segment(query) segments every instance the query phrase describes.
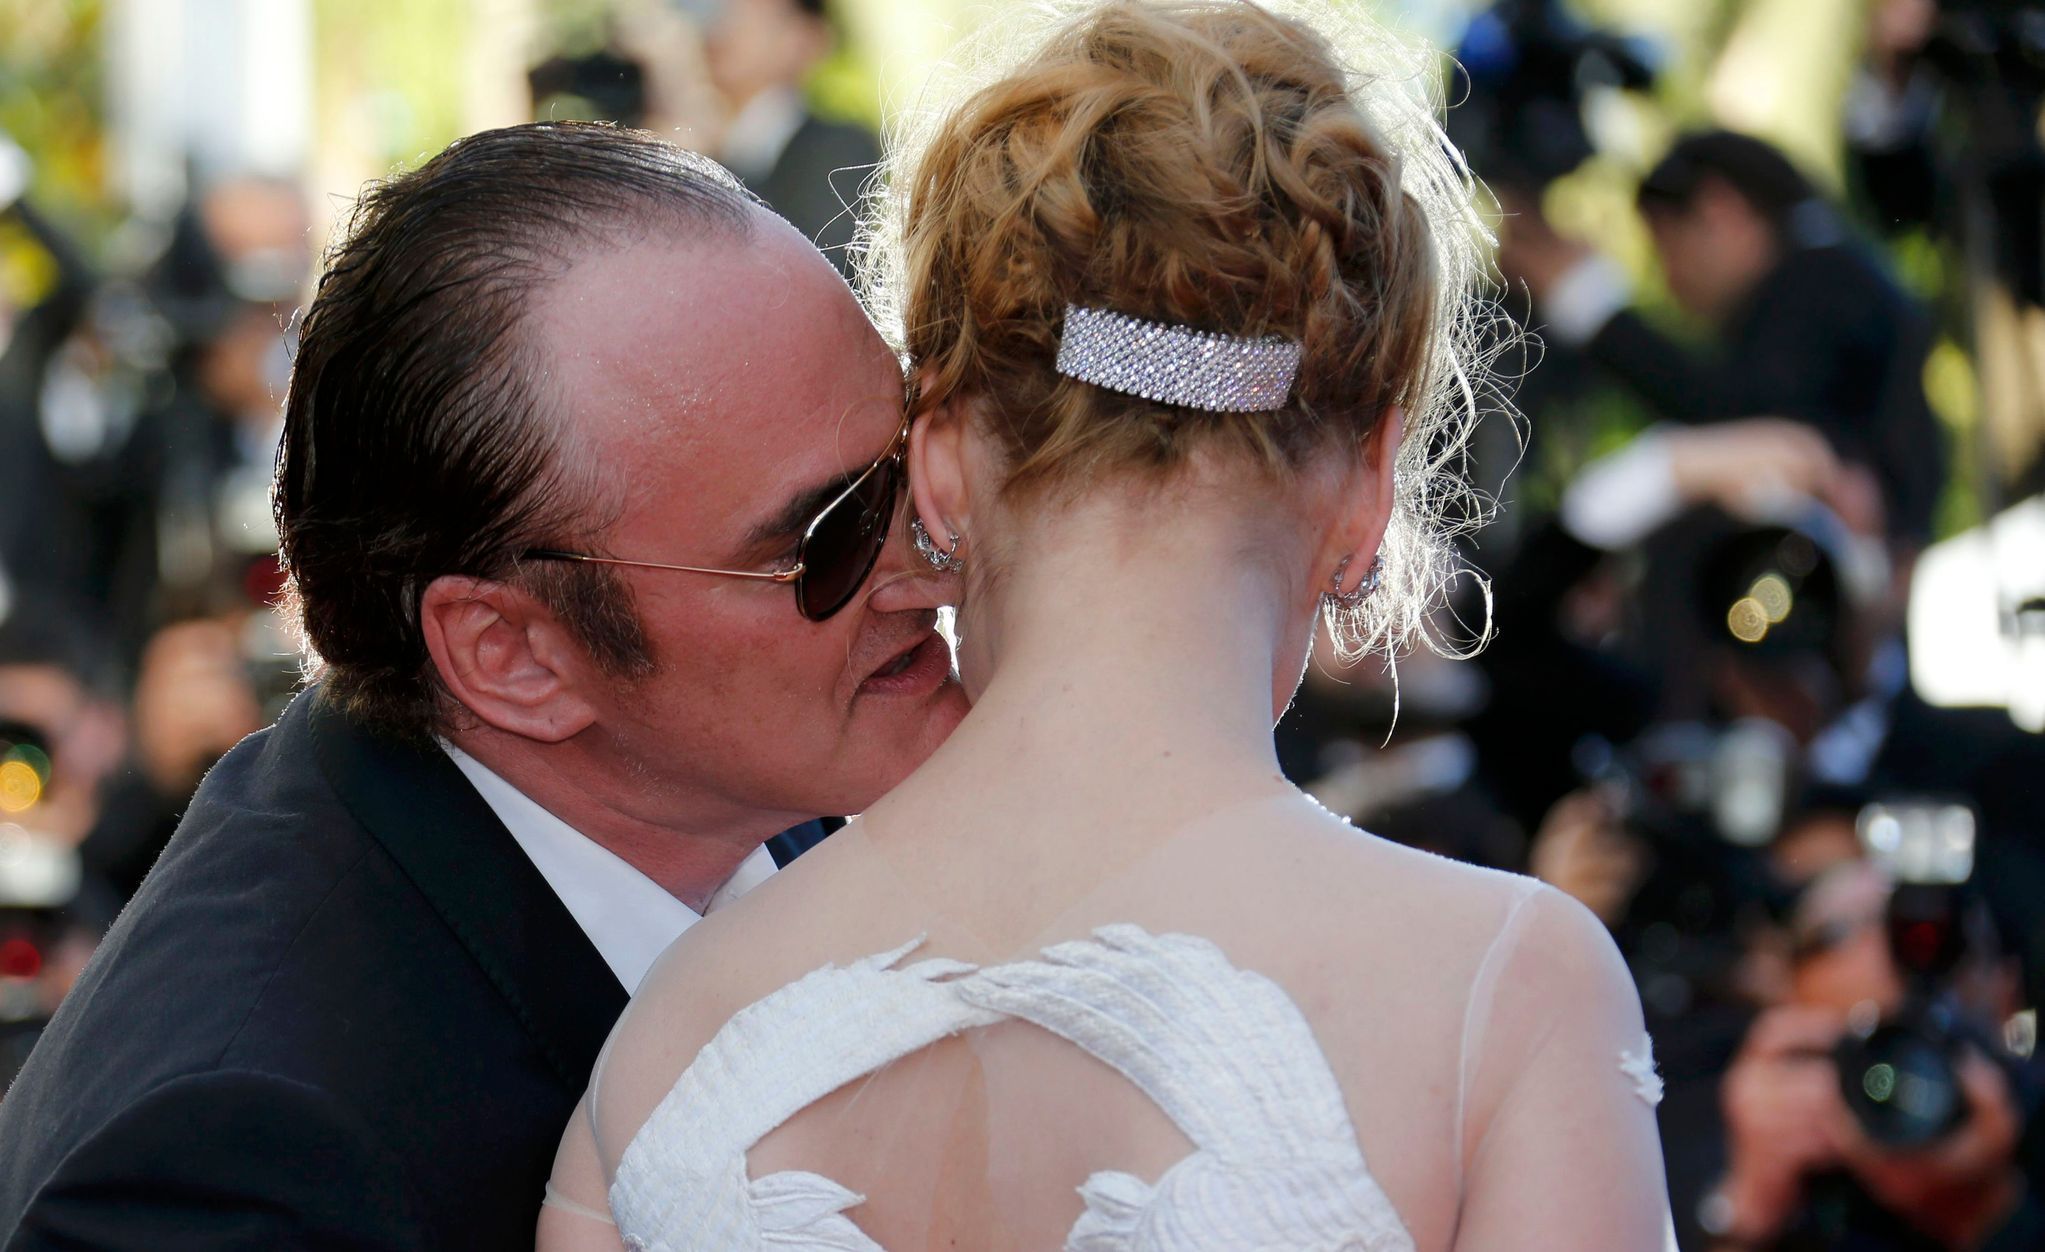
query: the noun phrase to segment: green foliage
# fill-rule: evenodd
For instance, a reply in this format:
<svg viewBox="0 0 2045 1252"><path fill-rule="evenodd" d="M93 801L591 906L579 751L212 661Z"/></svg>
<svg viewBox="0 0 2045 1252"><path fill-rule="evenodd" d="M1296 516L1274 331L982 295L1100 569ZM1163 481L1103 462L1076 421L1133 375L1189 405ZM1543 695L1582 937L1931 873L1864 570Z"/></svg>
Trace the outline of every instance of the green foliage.
<svg viewBox="0 0 2045 1252"><path fill-rule="evenodd" d="M101 0L0 0L0 129L27 153L34 169L27 197L89 246L105 236L117 218L107 188L102 63L99 47L103 8ZM55 279L55 263L17 224L0 225L0 302L28 307L41 299Z"/></svg>
<svg viewBox="0 0 2045 1252"><path fill-rule="evenodd" d="M103 65L99 43L104 7L102 0L0 0L0 126L34 161L33 199L48 211L96 232L112 224L112 206L108 202L103 101Z"/></svg>
<svg viewBox="0 0 2045 1252"><path fill-rule="evenodd" d="M880 122L881 86L871 58L859 55L858 50L843 43L812 75L808 90L813 107L821 114L839 119L860 122L877 129Z"/></svg>
<svg viewBox="0 0 2045 1252"><path fill-rule="evenodd" d="M345 144L371 163L385 168L416 164L463 133L463 66L472 32L472 5L457 3L418 3L414 0L314 0L316 64L316 112L325 142Z"/></svg>

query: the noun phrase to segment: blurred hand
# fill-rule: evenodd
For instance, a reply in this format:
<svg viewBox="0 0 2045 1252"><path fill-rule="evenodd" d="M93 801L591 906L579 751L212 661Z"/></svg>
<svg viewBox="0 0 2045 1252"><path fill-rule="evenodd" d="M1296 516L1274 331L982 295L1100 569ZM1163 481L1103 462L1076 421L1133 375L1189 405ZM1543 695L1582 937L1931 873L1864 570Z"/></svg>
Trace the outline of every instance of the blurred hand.
<svg viewBox="0 0 2045 1252"><path fill-rule="evenodd" d="M1968 1103L1968 1119L1949 1136L1921 1150L1905 1153L1891 1151L1869 1139L1842 1104L1833 1132L1845 1164L1871 1196L1885 1208L1952 1248L1972 1248L1995 1229L2019 1197L2021 1186L2012 1161L2023 1129L2006 1077L1997 1066L1971 1049L1959 1064L1959 1078Z"/></svg>
<svg viewBox="0 0 2045 1252"><path fill-rule="evenodd" d="M145 648L134 696L134 722L137 749L145 771L160 793L174 797L187 795L209 765L241 739L263 726L261 710L245 669L236 636L230 627L218 621L205 620L176 623L158 632Z"/></svg>
<svg viewBox="0 0 2045 1252"><path fill-rule="evenodd" d="M1623 830L1611 805L1596 791L1582 790L1563 797L1546 815L1530 850L1530 870L1537 877L1579 900L1609 926L1622 919L1646 869L1646 851Z"/></svg>
<svg viewBox="0 0 2045 1252"><path fill-rule="evenodd" d="M1506 279L1524 282L1537 300L1542 299L1569 269L1593 255L1593 248L1557 233L1534 200L1511 193L1501 193L1501 207L1504 213L1499 232L1498 264Z"/></svg>
<svg viewBox="0 0 2045 1252"><path fill-rule="evenodd" d="M1841 1095L1831 1051L1843 1029L1842 1023L1830 1012L1792 1005L1773 1008L1757 1017L1722 1084L1720 1093L1730 1152L1728 1174L1719 1191L1729 1205L1727 1233L1740 1243L1764 1243L1776 1236L1801 1206L1805 1176L1839 1164L1838 1126L1852 1117Z"/></svg>
<svg viewBox="0 0 2045 1252"><path fill-rule="evenodd" d="M1846 526L1858 536L1879 541L1886 535L1886 511L1880 479L1873 470L1863 465L1843 461L1823 497L1824 501Z"/></svg>
<svg viewBox="0 0 2045 1252"><path fill-rule="evenodd" d="M1673 428L1665 431L1673 480L1684 500L1715 505L1741 516L1786 497L1805 497L1830 502L1843 480L1840 463L1824 437L1806 423L1781 418L1759 417L1702 426Z"/></svg>

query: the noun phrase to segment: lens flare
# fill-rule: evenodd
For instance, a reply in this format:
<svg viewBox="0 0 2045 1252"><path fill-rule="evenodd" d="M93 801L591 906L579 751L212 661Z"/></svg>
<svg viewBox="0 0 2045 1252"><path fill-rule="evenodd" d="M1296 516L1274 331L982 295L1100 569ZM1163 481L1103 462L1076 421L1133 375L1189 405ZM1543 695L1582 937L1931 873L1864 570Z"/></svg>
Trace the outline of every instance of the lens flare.
<svg viewBox="0 0 2045 1252"><path fill-rule="evenodd" d="M1792 591L1787 581L1779 575L1771 573L1758 578L1749 590L1748 596L1761 606L1769 623L1780 624L1788 617L1794 602Z"/></svg>
<svg viewBox="0 0 2045 1252"><path fill-rule="evenodd" d="M21 813L34 806L42 798L43 780L37 770L25 760L9 759L0 763L0 810L9 813Z"/></svg>
<svg viewBox="0 0 2045 1252"><path fill-rule="evenodd" d="M1767 635L1770 624L1769 616L1762 604L1751 595L1740 599L1734 603L1727 615L1727 626L1734 637L1748 644L1758 643Z"/></svg>

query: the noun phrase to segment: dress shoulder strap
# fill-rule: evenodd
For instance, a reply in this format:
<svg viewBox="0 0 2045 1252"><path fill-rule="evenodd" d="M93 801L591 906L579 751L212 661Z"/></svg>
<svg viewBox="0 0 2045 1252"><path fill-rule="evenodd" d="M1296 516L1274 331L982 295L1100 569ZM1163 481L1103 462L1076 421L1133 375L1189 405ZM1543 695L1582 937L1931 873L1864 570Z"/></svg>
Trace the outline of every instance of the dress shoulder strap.
<svg viewBox="0 0 2045 1252"><path fill-rule="evenodd" d="M1154 1185L1127 1173L1102 1170L1080 1188L1087 1207L1066 1241L1069 1252L1124 1252L1143 1247L1345 1247L1367 1252L1414 1252L1411 1238L1363 1159L1341 1091L1306 1019L1284 990L1267 977L1235 967L1212 941L1186 934L1155 935L1135 925L1114 925L1046 950L1040 959L989 968L951 984L960 998L1055 1033L1116 1069L1148 1095L1195 1144L1195 1151L1169 1169Z"/></svg>
<svg viewBox="0 0 2045 1252"><path fill-rule="evenodd" d="M1286 1159L1337 1145L1353 1151L1354 1141L1342 1093L1305 1019L1288 995L1267 977L1235 967L1212 941L1186 934L1154 935L1136 925L1120 924L1099 928L1092 937L1051 946L1037 959L987 968L954 984L958 997L991 1012L1021 1018L1068 1040L1118 1070L1161 1108L1200 1150L1234 1161Z"/></svg>
<svg viewBox="0 0 2045 1252"><path fill-rule="evenodd" d="M611 1205L625 1228L672 1229L670 1209L694 1196L717 1195L744 1178L745 1156L758 1141L788 1118L841 1086L951 1034L999 1020L998 1015L965 1003L953 993L951 979L973 971L974 966L936 958L898 969L897 964L925 941L920 937L902 947L842 966L823 966L739 1011L703 1048L637 1132L621 1158L612 1184Z"/></svg>

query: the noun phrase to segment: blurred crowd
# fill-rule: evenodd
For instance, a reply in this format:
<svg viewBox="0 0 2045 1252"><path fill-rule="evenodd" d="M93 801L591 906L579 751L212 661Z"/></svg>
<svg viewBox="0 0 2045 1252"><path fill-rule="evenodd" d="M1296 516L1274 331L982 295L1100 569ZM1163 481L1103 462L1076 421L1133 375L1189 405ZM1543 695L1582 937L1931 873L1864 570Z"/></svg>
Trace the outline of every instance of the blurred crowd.
<svg viewBox="0 0 2045 1252"><path fill-rule="evenodd" d="M1844 119L1846 191L1828 192L1783 151L1743 133L1693 129L1636 173L1631 204L1656 262L1646 279L1549 218L1553 188L1598 156L1585 95L1650 88L1655 57L1543 0L1500 0L1474 17L1458 50L1451 133L1499 201L1502 350L1538 345L1512 399L1529 420L1482 433L1469 455L1504 507L1472 541L1473 578L1435 628L1443 652L1344 671L1318 667L1280 732L1287 769L1325 801L1388 837L1555 883L1608 922L1635 972L1668 1086L1661 1119L1684 1248L2032 1248L2045 1246L2045 1135L2032 1008L2045 992L2045 784L2045 692L1960 708L1927 700L1920 675L1962 644L1931 629L1914 577L1944 545L2009 532L1982 568L1994 639L2018 656L2045 651L2045 428L2039 103L2045 92L2045 8L1999 0L1877 0ZM299 677L281 621L268 490L290 360L290 321L312 278L311 215L296 183L254 176L202 179L173 221L126 231L117 258L92 258L25 194L34 158L8 143L0 149L0 224L48 260L40 290L0 312L0 1082L152 862L210 762L277 712ZM871 132L812 112L802 87L836 38L820 0L731 0L703 16L705 65L724 110L719 157L842 264L859 176L879 153ZM541 60L528 77L540 116L572 97L625 122L645 119L652 67L614 48ZM2016 437L1960 443L1926 395L1927 363L1942 342L1975 359L1985 409L2014 415ZM2032 371L1988 368L1991 339ZM1899 278L1898 251L1934 260Z"/></svg>
<svg viewBox="0 0 2045 1252"><path fill-rule="evenodd" d="M1651 284L1548 218L1554 187L1596 156L1584 94L1645 89L1656 73L1651 52L1575 22L1558 4L1502 0L1472 24L1458 58L1469 102L1450 127L1501 204L1500 256L1511 322L1540 340L1516 398L1528 421L1500 520L1476 539L1476 562L1493 580L1437 625L1447 652L1493 628L1475 663L1419 654L1386 671L1319 676L1288 726L1295 775L1374 831L1460 858L1536 875L1579 898L1610 925L1636 976L1668 1088L1660 1116L1683 1248L1901 1249L2045 1247L2045 1149L2032 1010L2045 986L2045 741L2017 686L2006 707L1935 707L1919 681L1971 640L1941 631L1953 588L1928 605L1914 575L1950 548L1954 493L1970 490L1992 533L2015 534L2045 491L2045 393L2015 386L1981 357L2012 322L2039 360L2041 14L2034 6L1878 0L1844 120L1846 192L1830 193L1774 145L1721 129L1683 132L1632 181L1632 212L1652 246ZM1999 621L1988 642L2035 656L2045 635L2045 532L2031 531L1957 590ZM2026 433L2016 459L1969 445L1933 413L1926 369L1940 342L1963 345ZM1479 442L1479 478L1498 483L1501 453ZM1937 257L1904 282L1896 256Z"/></svg>
<svg viewBox="0 0 2045 1252"><path fill-rule="evenodd" d="M149 870L206 770L237 741L273 720L301 681L298 654L283 612L270 489L292 356L293 322L314 278L314 214L296 179L192 169L188 200L167 220L136 220L92 242L39 210L31 194L36 158L0 133L0 242L35 280L23 297L0 296L0 1088L9 1080L105 930ZM704 13L692 47L713 102L717 155L847 270L853 202L880 154L872 131L811 111L803 82L833 50L837 31L820 0L733 0ZM599 116L634 124L660 121L659 70L611 48L542 58L528 73L534 117Z"/></svg>
<svg viewBox="0 0 2045 1252"><path fill-rule="evenodd" d="M45 288L34 302L0 311L6 341L0 367L0 837L0 1017L24 1024L0 1039L0 1055L18 1054L36 1019L52 1009L99 935L146 872L206 767L279 708L297 673L271 604L279 584L267 489L289 363L284 329L309 273L308 215L296 186L264 179L230 178L206 188L145 244L147 260L127 270L103 270L24 196L30 158L10 144L0 149L6 217L48 261Z"/></svg>

